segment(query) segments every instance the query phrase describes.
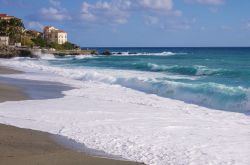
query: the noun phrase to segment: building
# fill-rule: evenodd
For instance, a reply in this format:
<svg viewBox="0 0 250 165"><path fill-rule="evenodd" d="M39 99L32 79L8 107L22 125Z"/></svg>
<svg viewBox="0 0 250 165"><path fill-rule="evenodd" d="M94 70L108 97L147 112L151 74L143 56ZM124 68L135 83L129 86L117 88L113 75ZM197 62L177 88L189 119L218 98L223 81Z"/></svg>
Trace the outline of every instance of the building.
<svg viewBox="0 0 250 165"><path fill-rule="evenodd" d="M9 15L0 13L0 20L9 20L15 18L17 17L11 16L7 16Z"/></svg>
<svg viewBox="0 0 250 165"><path fill-rule="evenodd" d="M65 31L61 30L58 29L52 26L47 26L45 27L44 28L44 39L48 42L54 42L58 44L63 44L67 42L67 33Z"/></svg>
<svg viewBox="0 0 250 165"><path fill-rule="evenodd" d="M0 36L0 45L4 45L8 46L9 44L9 37L7 36Z"/></svg>

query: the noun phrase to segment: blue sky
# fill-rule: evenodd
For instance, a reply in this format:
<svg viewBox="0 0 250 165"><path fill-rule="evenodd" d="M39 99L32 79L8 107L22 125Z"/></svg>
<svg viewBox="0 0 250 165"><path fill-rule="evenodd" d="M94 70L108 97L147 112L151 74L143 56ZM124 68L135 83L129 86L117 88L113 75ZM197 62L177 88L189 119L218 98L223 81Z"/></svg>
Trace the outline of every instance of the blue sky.
<svg viewBox="0 0 250 165"><path fill-rule="evenodd" d="M40 30L46 25L52 25L67 31L70 41L86 47L131 46L153 47L192 46L250 46L250 0L242 0L238 1L234 0L45 0L41 1L35 0L0 0L0 13L6 13L23 19L26 28Z"/></svg>

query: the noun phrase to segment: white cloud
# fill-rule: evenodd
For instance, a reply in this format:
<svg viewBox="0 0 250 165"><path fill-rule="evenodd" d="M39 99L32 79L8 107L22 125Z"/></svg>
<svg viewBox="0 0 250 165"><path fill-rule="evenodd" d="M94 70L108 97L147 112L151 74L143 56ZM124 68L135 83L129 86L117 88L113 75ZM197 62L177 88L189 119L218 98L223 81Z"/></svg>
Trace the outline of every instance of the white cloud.
<svg viewBox="0 0 250 165"><path fill-rule="evenodd" d="M196 23L196 19L194 18L190 19L180 18L173 18L165 19L165 17L161 17L147 16L146 18L145 16L145 21L146 25L151 26L155 26L153 27L159 28L163 30L171 31L188 30Z"/></svg>
<svg viewBox="0 0 250 165"><path fill-rule="evenodd" d="M245 24L245 29L246 29L250 30L250 21L247 21Z"/></svg>
<svg viewBox="0 0 250 165"><path fill-rule="evenodd" d="M189 21L191 20L187 20L183 19L185 20L174 20L166 21L161 27L162 29L167 30L173 31L184 30L189 30L192 26L192 24L194 24L193 20Z"/></svg>
<svg viewBox="0 0 250 165"><path fill-rule="evenodd" d="M185 2L190 3L197 3L207 5L219 5L223 4L225 0L184 0Z"/></svg>
<svg viewBox="0 0 250 165"><path fill-rule="evenodd" d="M42 30L44 26L44 24L43 26L40 22L34 21L30 21L32 22L28 22L28 28L31 29Z"/></svg>
<svg viewBox="0 0 250 165"><path fill-rule="evenodd" d="M156 10L163 10L168 11L172 10L173 6L173 4L172 0L139 0L139 2L143 7Z"/></svg>
<svg viewBox="0 0 250 165"><path fill-rule="evenodd" d="M49 0L49 3L53 6L60 7L61 6L61 2L56 0Z"/></svg>
<svg viewBox="0 0 250 165"><path fill-rule="evenodd" d="M41 15L37 16L44 20L49 21L56 21L71 20L71 16L69 15L68 14L65 10L61 9L60 11L59 9L52 7L48 7L50 8L42 8L39 12L39 14Z"/></svg>
<svg viewBox="0 0 250 165"><path fill-rule="evenodd" d="M72 19L71 15L70 15L66 9L61 6L61 2L58 0L49 0L49 5L48 7L44 7L37 11L37 13L35 13L29 16L33 21L67 21Z"/></svg>
<svg viewBox="0 0 250 165"><path fill-rule="evenodd" d="M131 15L135 12L142 12L144 15L146 11L146 14L150 13L154 17L161 16L159 17L166 16L181 16L182 12L178 10L173 10L173 1L171 0L121 0L101 1L101 0L94 3L90 3L85 1L82 3L81 16L82 20L89 22L96 23L122 24L123 24L127 23L130 16ZM148 23L156 21L149 17L149 18L144 19L149 22Z"/></svg>
<svg viewBox="0 0 250 165"><path fill-rule="evenodd" d="M81 18L86 21L93 22L103 23L118 24L123 24L127 22L130 14L128 10L130 9L131 5L131 1L129 0L118 0L109 2L105 1L99 1L93 4L88 3L83 1L81 13Z"/></svg>

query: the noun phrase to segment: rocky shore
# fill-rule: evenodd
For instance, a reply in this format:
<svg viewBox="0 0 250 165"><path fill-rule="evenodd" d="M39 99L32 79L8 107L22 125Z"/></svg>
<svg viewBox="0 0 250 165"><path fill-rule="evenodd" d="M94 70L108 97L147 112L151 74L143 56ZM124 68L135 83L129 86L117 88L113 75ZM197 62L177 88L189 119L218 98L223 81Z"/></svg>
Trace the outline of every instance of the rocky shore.
<svg viewBox="0 0 250 165"><path fill-rule="evenodd" d="M48 49L30 48L12 47L8 46L0 45L0 58L5 58L22 57L27 57L36 58L37 56L37 54L51 54L59 56L72 55L98 55L99 53L98 51L94 50L52 50Z"/></svg>
<svg viewBox="0 0 250 165"><path fill-rule="evenodd" d="M69 55L97 55L99 54L98 51L94 50L58 50L54 51L50 50L42 50L41 52L46 54L50 54L62 56Z"/></svg>
<svg viewBox="0 0 250 165"><path fill-rule="evenodd" d="M6 58L21 57L35 57L34 53L33 55L32 52L30 50L26 49L18 49L14 47L10 47L2 45L0 45L0 58Z"/></svg>

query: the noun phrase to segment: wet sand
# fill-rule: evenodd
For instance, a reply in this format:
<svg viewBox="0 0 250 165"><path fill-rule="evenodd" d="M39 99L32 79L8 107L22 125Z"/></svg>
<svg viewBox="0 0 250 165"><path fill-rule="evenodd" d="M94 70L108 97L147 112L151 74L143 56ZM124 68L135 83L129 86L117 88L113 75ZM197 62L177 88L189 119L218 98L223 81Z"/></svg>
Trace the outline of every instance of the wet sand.
<svg viewBox="0 0 250 165"><path fill-rule="evenodd" d="M95 157L87 155L86 154L67 149L53 141L50 134L42 132L25 129L22 129L10 126L2 125L1 123L0 128L0 165L37 165L35 164L43 165L135 165L139 165L139 163L128 162Z"/></svg>
<svg viewBox="0 0 250 165"><path fill-rule="evenodd" d="M7 165L47 165L137 165L141 164L132 162L116 160L91 156L84 153L73 150L65 147L55 141L53 137L56 136L47 133L14 127L0 124L0 164ZM29 95L24 92L22 88L9 83L0 82L0 102L11 101L15 101L29 99ZM0 79L2 74L12 74L21 73L21 72L6 68L0 66ZM39 89L34 88L33 90Z"/></svg>
<svg viewBox="0 0 250 165"><path fill-rule="evenodd" d="M0 82L0 102L9 101L18 101L28 99L28 97L20 88L13 86L4 84Z"/></svg>
<svg viewBox="0 0 250 165"><path fill-rule="evenodd" d="M3 74L15 74L24 73L21 71L15 70L13 69L0 66L0 75Z"/></svg>

